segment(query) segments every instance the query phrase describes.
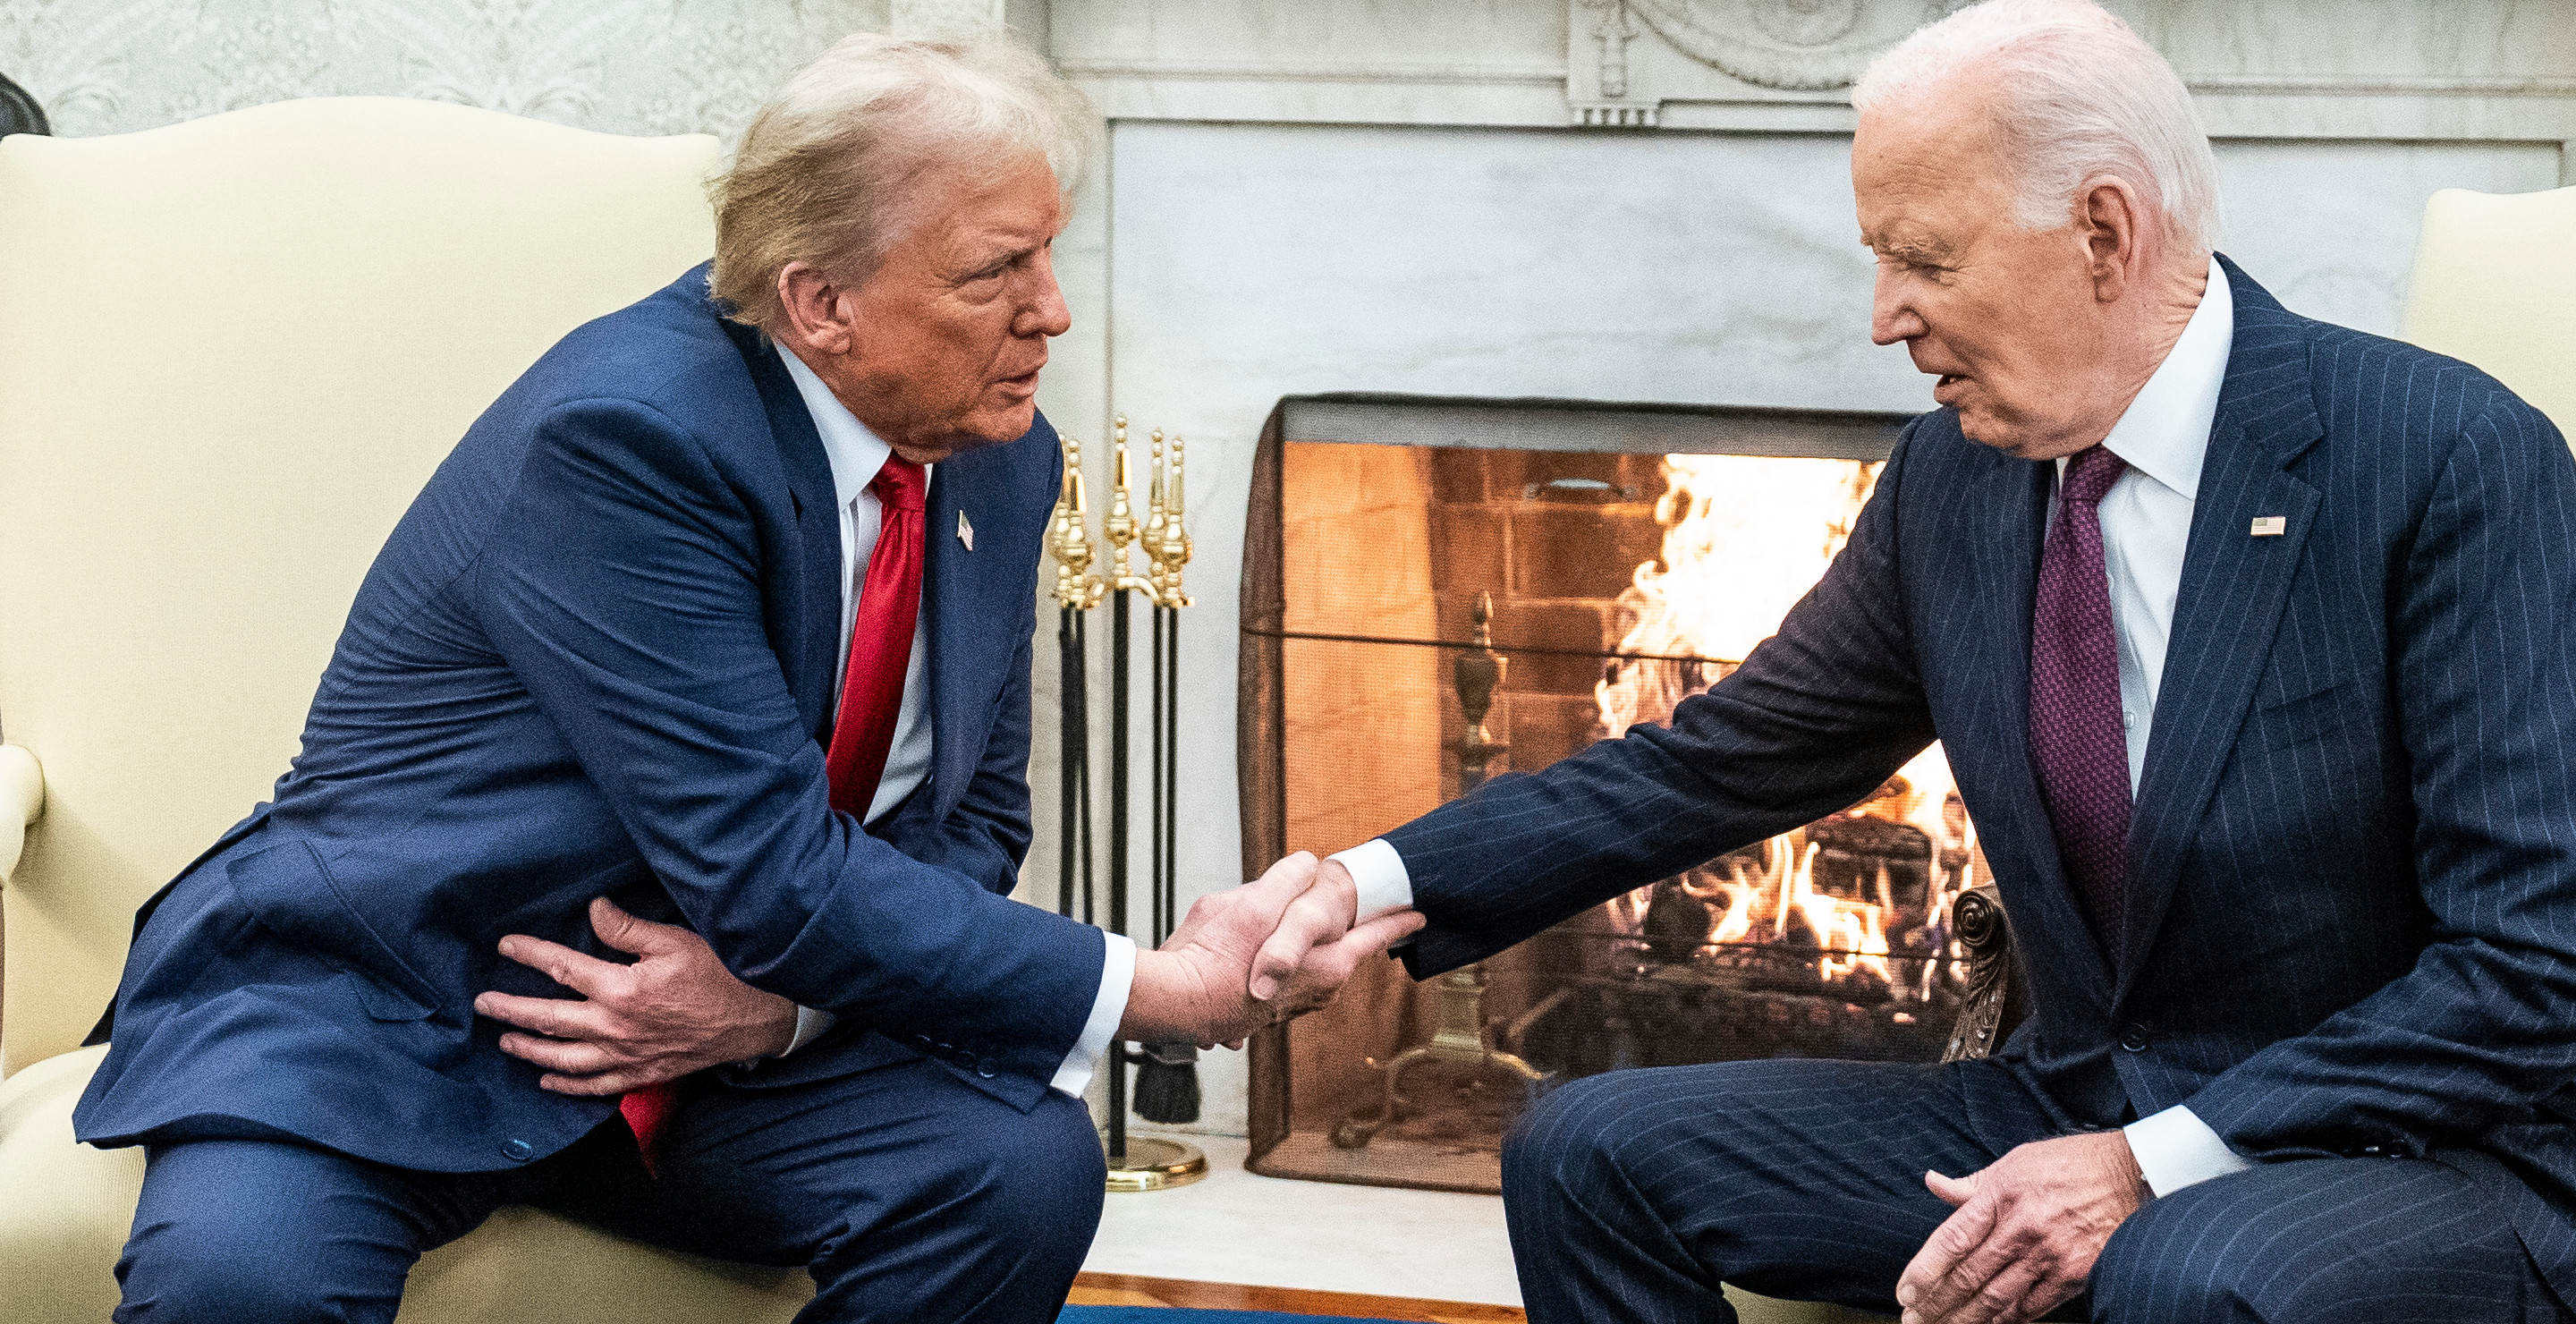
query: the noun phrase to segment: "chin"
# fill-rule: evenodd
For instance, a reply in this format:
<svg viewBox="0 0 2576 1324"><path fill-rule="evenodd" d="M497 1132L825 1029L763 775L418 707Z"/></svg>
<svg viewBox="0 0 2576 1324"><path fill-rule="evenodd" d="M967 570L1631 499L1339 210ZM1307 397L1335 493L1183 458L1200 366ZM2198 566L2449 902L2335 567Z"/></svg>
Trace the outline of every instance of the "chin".
<svg viewBox="0 0 2576 1324"><path fill-rule="evenodd" d="M1015 441L1027 434L1034 425L1036 408L1033 400L1022 400L1015 403L985 406L970 413L960 424L953 439L952 450L970 450Z"/></svg>
<svg viewBox="0 0 2576 1324"><path fill-rule="evenodd" d="M2022 430L2012 427L1990 411L1972 405L1958 409L1958 419L1961 432L1970 440L2019 458L2031 458L2023 452L2032 441Z"/></svg>

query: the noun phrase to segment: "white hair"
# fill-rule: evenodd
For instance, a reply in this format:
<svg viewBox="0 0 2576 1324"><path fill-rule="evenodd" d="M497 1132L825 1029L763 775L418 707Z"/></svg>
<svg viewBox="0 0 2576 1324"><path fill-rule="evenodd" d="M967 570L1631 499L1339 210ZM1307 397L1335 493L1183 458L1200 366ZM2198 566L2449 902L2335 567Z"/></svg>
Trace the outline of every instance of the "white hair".
<svg viewBox="0 0 2576 1324"><path fill-rule="evenodd" d="M709 287L737 321L773 330L785 315L776 290L780 274L792 262L805 262L857 282L870 275L907 220L902 205L935 170L991 171L1041 154L1068 196L1099 139L1099 119L1085 96L1055 74L1042 58L1005 36L969 43L900 39L862 32L842 39L783 85L752 119L730 166L709 184L716 220L716 252Z"/></svg>
<svg viewBox="0 0 2576 1324"><path fill-rule="evenodd" d="M1997 112L2001 151L2019 179L2015 221L2032 230L2069 224L2078 191L2087 180L2110 174L2130 183L2163 219L2164 238L2184 255L2207 254L2217 241L2221 210L2214 157L2187 88L2166 60L2122 20L2087 0L1987 0L1920 29L1874 61L1853 88L1853 104L1863 112L1931 91L1970 71L1991 72L2000 84Z"/></svg>

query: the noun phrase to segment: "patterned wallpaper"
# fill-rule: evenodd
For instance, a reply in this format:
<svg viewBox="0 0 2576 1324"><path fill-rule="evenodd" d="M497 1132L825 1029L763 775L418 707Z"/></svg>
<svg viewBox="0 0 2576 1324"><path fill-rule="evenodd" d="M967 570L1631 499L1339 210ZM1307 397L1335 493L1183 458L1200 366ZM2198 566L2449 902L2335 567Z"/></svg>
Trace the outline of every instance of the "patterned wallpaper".
<svg viewBox="0 0 2576 1324"><path fill-rule="evenodd" d="M887 28L892 0L0 0L0 70L43 103L56 134L71 136L133 131L285 98L353 94L413 96L480 106L590 128L633 135L708 131L731 141L766 94L788 73L848 31Z"/></svg>

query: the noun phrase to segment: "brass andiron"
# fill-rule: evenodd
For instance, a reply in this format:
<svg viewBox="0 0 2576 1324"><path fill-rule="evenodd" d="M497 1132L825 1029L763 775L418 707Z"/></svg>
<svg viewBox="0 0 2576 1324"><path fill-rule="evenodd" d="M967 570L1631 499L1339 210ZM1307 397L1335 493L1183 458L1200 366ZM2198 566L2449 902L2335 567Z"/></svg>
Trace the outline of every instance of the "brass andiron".
<svg viewBox="0 0 2576 1324"><path fill-rule="evenodd" d="M1178 609L1191 604L1181 579L1191 548L1183 523L1182 442L1154 431L1144 520L1136 518L1126 417L1113 419L1113 488L1102 533L1108 555L1096 576L1077 441L1064 439L1066 474L1047 540L1058 569L1053 595L1060 608L1059 642L1063 657L1064 829L1058 910L1070 916L1078 866L1082 919L1095 922L1091 880L1088 707L1084 614L1108 597L1112 615L1108 891L1102 922L1111 932L1125 934L1128 922L1130 721L1130 593L1144 597L1155 613L1152 669L1151 943L1159 947L1176 923ZM1119 1041L1107 1055L1108 1122L1104 1134L1110 1191L1147 1191L1188 1184L1208 1171L1204 1152L1182 1141L1127 1135L1129 1065L1137 1066L1135 1111L1149 1121L1183 1123L1197 1120L1199 1101L1194 1044L1148 1044L1138 1051ZM1135 573L1128 557L1132 545L1146 557L1145 573Z"/></svg>
<svg viewBox="0 0 2576 1324"><path fill-rule="evenodd" d="M1520 1056L1494 1048L1482 1009L1482 996L1488 982L1480 963L1471 963L1443 975L1432 990L1437 1004L1437 1026L1429 1042L1409 1049L1382 1066L1384 1094L1375 1110L1354 1111L1337 1122L1329 1138L1337 1148L1365 1148L1378 1132L1400 1119L1405 1102L1399 1086L1407 1071L1424 1062L1438 1060L1496 1067L1530 1084L1546 1078ZM1467 730L1458 745L1460 796L1470 794L1486 780L1491 760L1509 751L1509 744L1495 740L1487 721L1494 693L1506 674L1508 659L1491 647L1492 595L1480 592L1474 611L1474 649L1462 653L1453 661L1453 681Z"/></svg>

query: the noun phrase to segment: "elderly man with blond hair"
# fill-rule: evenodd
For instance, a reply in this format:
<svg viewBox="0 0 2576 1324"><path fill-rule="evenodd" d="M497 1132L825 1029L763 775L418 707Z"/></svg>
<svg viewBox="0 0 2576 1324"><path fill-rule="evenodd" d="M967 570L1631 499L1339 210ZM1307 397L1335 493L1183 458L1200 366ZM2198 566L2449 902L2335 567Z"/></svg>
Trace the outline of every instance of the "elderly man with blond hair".
<svg viewBox="0 0 2576 1324"><path fill-rule="evenodd" d="M1092 1236L1104 1191L1103 1155L1080 1095L1111 1038L1221 1042L1319 999L1414 920L1282 930L1301 968L1253 999L1249 963L1316 866L1295 856L1259 883L1203 901L1159 953L1009 899L1029 832L1030 664L1038 548L1061 473L1055 435L1032 405L1049 338L1068 328L1049 253L1094 125L1085 102L1024 50L859 37L837 45L761 110L716 189L717 257L656 295L568 335L486 411L434 476L375 561L316 696L300 756L275 791L146 907L112 1013L113 1047L75 1115L84 1141L145 1147L148 1177L120 1270L123 1321L392 1321L411 1264L510 1201L540 1204L658 1243L730 1260L808 1267L818 1289L803 1321L1052 1321Z"/></svg>
<svg viewBox="0 0 2576 1324"><path fill-rule="evenodd" d="M1411 907L1430 919L1406 954L1421 977L1476 960L1603 899L1856 803L1936 737L1943 742L2011 915L2033 1014L1993 1058L1945 1066L1784 1060L1611 1073L1557 1089L1508 1140L1503 1169L1514 1246L1533 1322L1732 1320L1720 1286L1902 1312L1909 1324L1988 1324L2076 1309L2122 1324L2492 1324L2563 1319L2576 1271L2576 476L2576 459L2543 416L2469 365L2292 314L2213 247L2219 202L2211 153L2181 80L2132 30L2083 0L1992 0L1916 33L1860 80L1852 166L1861 240L1878 258L1872 339L1905 346L1941 406L1906 427L1846 548L1768 643L1672 719L1482 791L1335 858L1300 905L1334 919Z"/></svg>

